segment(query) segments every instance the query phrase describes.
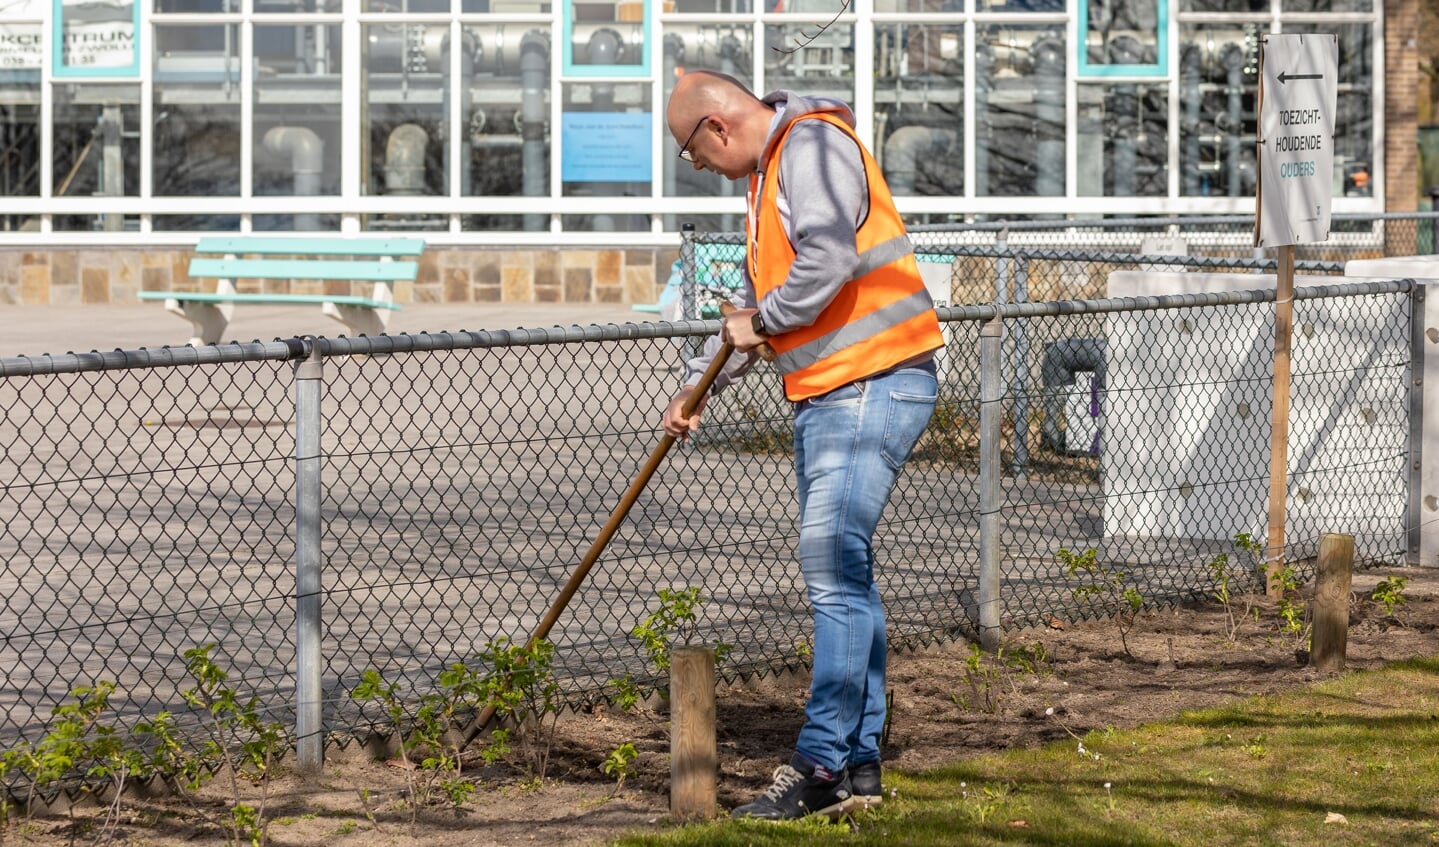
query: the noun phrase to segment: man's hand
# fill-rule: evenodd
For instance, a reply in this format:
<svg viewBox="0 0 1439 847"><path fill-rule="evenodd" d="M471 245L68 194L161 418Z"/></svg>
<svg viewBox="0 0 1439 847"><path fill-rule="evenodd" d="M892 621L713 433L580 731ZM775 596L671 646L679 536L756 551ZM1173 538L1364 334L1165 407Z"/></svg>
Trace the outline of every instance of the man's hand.
<svg viewBox="0 0 1439 847"><path fill-rule="evenodd" d="M684 407L694 392L694 386L685 386L676 393L666 408L662 420L662 427L668 435L683 440L699 428L700 416L708 400L708 396L700 398L691 416L684 417Z"/></svg>
<svg viewBox="0 0 1439 847"><path fill-rule="evenodd" d="M758 309L734 309L723 317L721 340L733 344L738 351L747 353L753 351L766 342L768 336L757 334L753 328L752 316L757 313Z"/></svg>

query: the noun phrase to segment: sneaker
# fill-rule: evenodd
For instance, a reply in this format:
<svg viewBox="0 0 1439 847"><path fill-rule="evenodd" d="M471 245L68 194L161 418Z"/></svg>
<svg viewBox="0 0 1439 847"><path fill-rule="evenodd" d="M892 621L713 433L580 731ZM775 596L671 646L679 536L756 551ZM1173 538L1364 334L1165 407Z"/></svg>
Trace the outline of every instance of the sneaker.
<svg viewBox="0 0 1439 847"><path fill-rule="evenodd" d="M785 764L776 769L773 776L774 783L752 802L734 809L732 818L753 818L767 820L783 820L796 819L812 815L823 815L835 821L845 814L853 800L853 793L847 771L834 775L820 769L806 775L791 764Z"/></svg>
<svg viewBox="0 0 1439 847"><path fill-rule="evenodd" d="M881 784L881 763L877 760L850 766L849 772L854 798L854 806L858 808L869 808L880 805L883 800Z"/></svg>

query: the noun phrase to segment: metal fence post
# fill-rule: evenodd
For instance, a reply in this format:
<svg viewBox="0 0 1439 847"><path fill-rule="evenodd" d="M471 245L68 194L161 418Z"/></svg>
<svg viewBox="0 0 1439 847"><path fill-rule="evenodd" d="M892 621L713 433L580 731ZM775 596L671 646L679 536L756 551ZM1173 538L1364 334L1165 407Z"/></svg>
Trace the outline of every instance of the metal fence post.
<svg viewBox="0 0 1439 847"><path fill-rule="evenodd" d="M995 650L1001 641L1000 618L1001 609L1000 588L1000 540L1001 406L1003 391L1001 365L1003 354L1003 321L997 309L995 316L985 323L980 332L980 368L981 372L979 441L980 554L978 595L980 645L987 650Z"/></svg>
<svg viewBox="0 0 1439 847"><path fill-rule="evenodd" d="M1030 459L1028 442L1030 409L1030 379L1029 360L1030 350L1026 318L1017 318L1014 324L1012 352L1013 356L1013 395L1011 409L1015 438L1013 448L1012 474L1015 479L1026 479ZM1027 257L1016 260L1013 303L1028 303L1028 291L1029 261Z"/></svg>
<svg viewBox="0 0 1439 847"><path fill-rule="evenodd" d="M1426 297L1431 285L1439 290L1439 283L1417 281L1411 292L1410 310L1411 340L1411 369L1409 391L1409 449L1410 455L1407 514L1408 539L1406 560L1409 565L1439 567L1439 482L1439 463L1424 460L1426 446L1439 448L1439 392L1428 392L1427 387L1439 379L1439 298Z"/></svg>
<svg viewBox="0 0 1439 847"><path fill-rule="evenodd" d="M698 271L695 254L695 227L693 223L684 223L681 227L680 259L681 263L681 319L688 321L700 319L698 300ZM686 338L684 345L686 362L699 354L703 341L695 338Z"/></svg>
<svg viewBox="0 0 1439 847"><path fill-rule="evenodd" d="M296 675L295 732L298 771L308 774L318 774L323 766L324 749L320 652L321 621L320 617L321 581L320 535L321 469L321 393L323 369L317 339L312 336L305 339L309 355L295 364L296 572Z"/></svg>

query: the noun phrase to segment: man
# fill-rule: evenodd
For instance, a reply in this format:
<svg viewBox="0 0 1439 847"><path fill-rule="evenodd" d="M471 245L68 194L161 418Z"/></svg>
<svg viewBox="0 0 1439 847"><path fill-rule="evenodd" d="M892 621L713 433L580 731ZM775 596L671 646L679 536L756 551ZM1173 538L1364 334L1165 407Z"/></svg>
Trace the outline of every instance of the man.
<svg viewBox="0 0 1439 847"><path fill-rule="evenodd" d="M814 670L805 722L790 763L776 769L773 785L752 802L734 810L734 816L784 820L818 813L835 819L854 807L880 802L880 737L885 718L886 635L883 605L873 577L872 538L895 481L932 414L938 392L932 352L944 344L932 303L923 285L907 234L878 167L853 130L853 113L841 102L780 91L759 99L732 76L693 71L680 78L668 103L667 122L685 160L733 180L749 179L745 305L725 317L721 337L747 356L736 356L716 381L716 391L742 376L763 344L769 346L795 412L795 459L800 512L799 560L814 618ZM713 338L704 353L689 363L685 383L664 411L665 432L683 438L698 427L703 401L692 418L683 417L683 405L719 347Z"/></svg>

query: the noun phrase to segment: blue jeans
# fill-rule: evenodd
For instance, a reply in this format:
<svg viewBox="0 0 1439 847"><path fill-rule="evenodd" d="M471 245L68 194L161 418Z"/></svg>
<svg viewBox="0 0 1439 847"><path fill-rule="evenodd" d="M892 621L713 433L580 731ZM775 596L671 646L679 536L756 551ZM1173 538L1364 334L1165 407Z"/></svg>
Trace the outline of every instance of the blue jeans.
<svg viewBox="0 0 1439 847"><path fill-rule="evenodd" d="M799 560L814 618L813 676L805 723L799 735L797 753L831 771L880 759L879 743L886 715L885 675L887 651L884 607L874 579L873 537L899 472L931 418L938 393L933 363L892 370L795 405L795 446L800 514Z"/></svg>

